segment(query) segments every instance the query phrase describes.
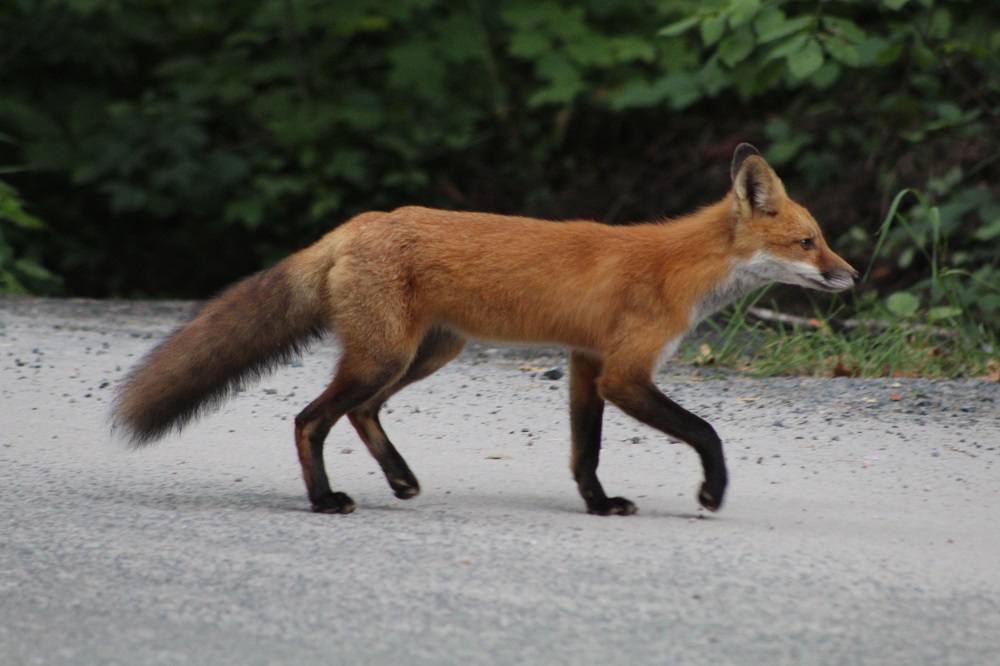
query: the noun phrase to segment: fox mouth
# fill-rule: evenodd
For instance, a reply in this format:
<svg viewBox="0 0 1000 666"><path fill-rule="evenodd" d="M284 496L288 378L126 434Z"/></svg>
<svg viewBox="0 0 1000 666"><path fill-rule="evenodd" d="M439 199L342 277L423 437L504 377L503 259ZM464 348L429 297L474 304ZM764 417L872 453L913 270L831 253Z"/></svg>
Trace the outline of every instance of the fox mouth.
<svg viewBox="0 0 1000 666"><path fill-rule="evenodd" d="M813 278L806 278L808 282L815 287L821 290L826 291L839 291L840 289L824 280Z"/></svg>
<svg viewBox="0 0 1000 666"><path fill-rule="evenodd" d="M825 277L821 279L806 276L806 280L820 290L831 292L838 292L846 290L852 286L852 280L835 277L829 278Z"/></svg>

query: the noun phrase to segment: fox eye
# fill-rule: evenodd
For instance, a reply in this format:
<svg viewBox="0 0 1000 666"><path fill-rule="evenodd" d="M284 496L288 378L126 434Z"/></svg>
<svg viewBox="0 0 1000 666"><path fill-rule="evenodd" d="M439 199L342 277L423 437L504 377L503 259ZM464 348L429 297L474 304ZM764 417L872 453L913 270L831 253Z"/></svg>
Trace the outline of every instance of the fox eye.
<svg viewBox="0 0 1000 666"><path fill-rule="evenodd" d="M799 241L799 245L806 250L811 250L815 249L815 241L811 238L806 238Z"/></svg>

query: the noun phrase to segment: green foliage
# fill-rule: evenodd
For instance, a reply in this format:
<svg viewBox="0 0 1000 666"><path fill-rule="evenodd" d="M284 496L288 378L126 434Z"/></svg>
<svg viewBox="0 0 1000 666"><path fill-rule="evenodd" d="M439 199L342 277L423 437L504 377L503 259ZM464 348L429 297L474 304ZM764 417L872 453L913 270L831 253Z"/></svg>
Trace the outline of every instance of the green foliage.
<svg viewBox="0 0 1000 666"><path fill-rule="evenodd" d="M985 377L996 370L990 363L991 356L966 340L958 337L944 337L927 328L914 328L901 320L885 328L859 328L839 334L827 332L773 331L760 342L760 348L749 368L756 375L776 375L803 374L819 376L894 377L926 377L944 379Z"/></svg>
<svg viewBox="0 0 1000 666"><path fill-rule="evenodd" d="M910 275L904 289L895 289L885 301L891 314L906 317L921 315L932 322L965 320L966 326L996 330L1000 312L1000 208L995 165L1000 156L1000 86L994 72L1000 71L1000 28L989 5L958 0L885 0L869 3L832 0L828 2L725 0L701 3L693 14L679 9L680 18L661 30L661 35L684 39L701 50L698 92L684 96L688 104L730 92L746 102L763 103L769 97L794 94L785 112L766 120L763 130L771 140L767 154L774 165L796 167L806 180L819 188L851 153L867 156L886 197L902 184L915 183L925 192L909 210L899 212L900 198L895 200L879 241L895 264L894 275ZM852 226L844 243L859 254L872 246L874 235L866 225Z"/></svg>
<svg viewBox="0 0 1000 666"><path fill-rule="evenodd" d="M920 317L930 324L960 327L972 340L981 340L997 328L991 325L1000 313L1000 270L997 266L997 245L989 243L993 228L1000 223L1000 207L984 187L964 188L943 205L935 205L932 196L915 190L902 190L892 202L875 244L875 256L886 250L900 268L907 268L920 258L929 268L929 275L888 296L884 303L891 314L904 318ZM972 235L972 242L966 246L958 232L962 229L962 218L973 212L981 224ZM936 191L947 193L946 184L934 179L931 184ZM901 211L902 203L911 198L917 201L907 211ZM957 251L950 249L954 241L964 248ZM951 181L956 182L961 179L954 173Z"/></svg>
<svg viewBox="0 0 1000 666"><path fill-rule="evenodd" d="M681 212L718 196L725 186L728 155L740 139L759 143L797 198L808 204L838 247L858 265L872 263L871 282L888 314L971 330L998 331L1000 262L1000 32L991 3L962 0L678 0L674 2L579 0L358 0L350 3L298 0L225 3L204 0L136 4L87 0L16 0L0 4L0 107L0 164L24 165L6 178L50 230L30 232L5 219L0 230L21 259L53 268L73 295L201 295L273 261L362 210L417 204L621 221ZM50 291L51 282L28 279L20 268L22 288Z"/></svg>
<svg viewBox="0 0 1000 666"><path fill-rule="evenodd" d="M856 299L840 298L815 306L811 317L800 317L796 324L765 323L754 318L749 311L765 297L766 293L749 294L715 319L707 321L681 348L681 358L693 364L733 369L756 376L793 375L872 377L995 378L1000 367L995 356L1000 340L986 330L968 336L964 331L927 323L931 313L922 309L920 300L907 292L896 292L881 300L873 293Z"/></svg>
<svg viewBox="0 0 1000 666"><path fill-rule="evenodd" d="M482 129L495 109L497 93L487 73L488 45L481 18L426 0L371 0L349 4L291 0L254 3L219 3L206 0L171 3L90 3L56 0L7 4L0 11L2 33L21 35L9 47L5 74L20 85L0 93L0 122L21 143L19 155L35 178L23 186L54 226L55 253L63 271L81 276L73 285L85 292L192 292L274 260L355 211L426 199L434 162L445 163L484 140Z"/></svg>
<svg viewBox="0 0 1000 666"><path fill-rule="evenodd" d="M39 232L45 228L43 223L25 210L24 204L16 190L4 182L0 180L0 294L22 294L51 292L59 286L58 278L42 266L34 256L16 251L21 237Z"/></svg>

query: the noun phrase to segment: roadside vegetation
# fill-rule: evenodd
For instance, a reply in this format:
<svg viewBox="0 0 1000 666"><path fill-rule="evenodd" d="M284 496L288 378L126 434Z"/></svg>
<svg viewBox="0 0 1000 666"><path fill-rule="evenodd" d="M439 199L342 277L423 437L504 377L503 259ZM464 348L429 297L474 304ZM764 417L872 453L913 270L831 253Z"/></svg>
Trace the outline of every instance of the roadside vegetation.
<svg viewBox="0 0 1000 666"><path fill-rule="evenodd" d="M957 278L969 278L968 272L939 264L948 255L940 231L940 210L935 210L919 192L903 191L897 196L879 232L872 260L864 274L868 277L895 223L901 225L930 267L930 276L912 286L927 291L934 306L925 309L913 291L897 291L882 299L876 290L832 296L820 304L817 296L806 294L808 317L780 313L780 306L769 299L769 289L749 295L703 325L702 332L710 334L711 342L702 342L694 335L681 350L683 359L699 365L733 368L756 375L800 375L866 377L984 378L1000 382L1000 358L998 328L970 317L964 302L968 297ZM932 220L930 243L927 249L908 219L898 213L901 202L911 193L921 207L919 217ZM994 291L1000 284L988 283L981 286Z"/></svg>
<svg viewBox="0 0 1000 666"><path fill-rule="evenodd" d="M866 303L853 299L827 306L810 317L788 316L751 304L767 298L765 293L745 300L702 325L698 333L690 336L680 350L680 360L700 366L722 368L759 376L788 375L808 375L820 377L922 377L938 379L972 378L1000 381L1000 362L997 351L997 340L990 331L977 331L967 338L960 328L928 325L920 316L901 317L869 298ZM838 316L852 312L851 319L841 320ZM766 315L766 319L755 317L754 312ZM771 319L777 314L782 321Z"/></svg>
<svg viewBox="0 0 1000 666"><path fill-rule="evenodd" d="M815 214L835 250L867 274L860 292L835 299L783 288L756 295L713 320L708 351L695 344L686 357L766 373L807 373L820 375L994 377L1000 324L1000 30L992 3L963 0L620 0L461 0L354 0L267 0L255 3L178 0L167 3L116 3L93 0L14 0L0 4L0 275L0 292L89 297L206 297L233 280L276 261L358 212L410 204L622 223L677 215L714 200L725 191L731 149L742 140L758 144L794 196Z"/></svg>

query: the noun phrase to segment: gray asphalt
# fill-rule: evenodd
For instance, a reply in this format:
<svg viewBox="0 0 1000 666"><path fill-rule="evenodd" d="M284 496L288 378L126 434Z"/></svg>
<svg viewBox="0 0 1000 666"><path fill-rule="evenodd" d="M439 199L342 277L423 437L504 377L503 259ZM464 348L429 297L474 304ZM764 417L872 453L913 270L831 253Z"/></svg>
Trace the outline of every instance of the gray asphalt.
<svg viewBox="0 0 1000 666"><path fill-rule="evenodd" d="M544 379L541 371L566 365L559 352L474 346L448 368L390 401L383 423L422 483L423 495L406 503L393 498L373 460L345 423L329 437L327 465L335 487L353 495L359 510L346 517L309 512L291 437L292 417L323 388L337 356L324 346L237 397L223 409L152 449L130 452L107 435L106 416L113 389L130 365L189 311L191 305L0 299L0 664L19 664L747 664L1000 664L1000 384L984 381L717 378L679 365L656 378L667 394L712 422L725 441L733 485L722 513L707 515L694 501L700 473L694 452L609 409L601 471L607 489L637 501L640 513L628 518L587 516L568 473L567 379Z"/></svg>

